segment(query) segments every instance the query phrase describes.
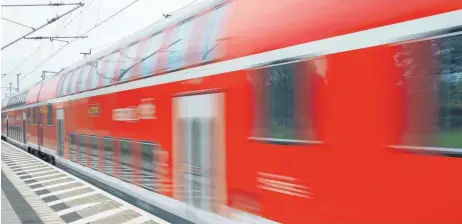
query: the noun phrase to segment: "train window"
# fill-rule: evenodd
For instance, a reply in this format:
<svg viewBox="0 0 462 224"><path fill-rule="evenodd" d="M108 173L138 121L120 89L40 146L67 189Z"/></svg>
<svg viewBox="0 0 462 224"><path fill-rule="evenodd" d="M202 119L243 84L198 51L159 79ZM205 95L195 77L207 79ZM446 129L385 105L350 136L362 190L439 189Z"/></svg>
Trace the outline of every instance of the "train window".
<svg viewBox="0 0 462 224"><path fill-rule="evenodd" d="M47 117L48 121L48 125L51 125L49 126L53 125L53 111L52 104L48 104Z"/></svg>
<svg viewBox="0 0 462 224"><path fill-rule="evenodd" d="M151 142L141 142L142 158L142 165L141 163L142 170L147 171L151 176L153 172L154 151L154 144Z"/></svg>
<svg viewBox="0 0 462 224"><path fill-rule="evenodd" d="M106 57L105 58L103 61L105 65L104 66L104 75L103 84L104 86L111 85L114 79L114 77L118 77L119 73L118 68L119 64L120 54L119 52L116 52Z"/></svg>
<svg viewBox="0 0 462 224"><path fill-rule="evenodd" d="M67 73L65 78L62 84L62 93L61 91L62 95L60 96L64 96L68 94L69 93L69 89L68 88L72 75L72 73Z"/></svg>
<svg viewBox="0 0 462 224"><path fill-rule="evenodd" d="M86 166L86 151L87 145L86 136L84 135L80 135L79 138L79 152L80 156L79 160L80 164Z"/></svg>
<svg viewBox="0 0 462 224"><path fill-rule="evenodd" d="M89 64L90 68L89 77L90 81L89 82L89 87L86 89L93 89L98 87L100 76L98 72L98 68L95 66L99 63L95 62L91 62L93 63Z"/></svg>
<svg viewBox="0 0 462 224"><path fill-rule="evenodd" d="M30 108L27 108L26 111L27 124L30 124Z"/></svg>
<svg viewBox="0 0 462 224"><path fill-rule="evenodd" d="M81 73L78 87L78 91L81 92L86 90L87 88L88 78L90 71L90 66L86 65L88 66L83 67Z"/></svg>
<svg viewBox="0 0 462 224"><path fill-rule="evenodd" d="M107 76L106 77L105 71L107 67L106 65L107 65L106 61L108 60L109 56L107 56L99 59L92 64L90 65L93 67L92 71L92 75L93 73L96 75L94 79L95 83L95 87L98 87L105 86L110 83L111 83L112 78Z"/></svg>
<svg viewBox="0 0 462 224"><path fill-rule="evenodd" d="M98 150L98 140L96 136L90 136L90 143L91 153L89 153L91 156L91 167L95 169L97 169L98 157L97 148Z"/></svg>
<svg viewBox="0 0 462 224"><path fill-rule="evenodd" d="M121 56L122 56L120 61L121 65L120 70L120 81L124 81L130 79L132 76L132 66L136 66L135 63L139 61L138 56L139 48L141 44L139 42L129 46L129 47L121 51Z"/></svg>
<svg viewBox="0 0 462 224"><path fill-rule="evenodd" d="M129 141L125 140L120 140L120 144L121 156L122 169L124 168L130 170L132 169L132 165L130 159L130 152L131 144ZM127 174L129 173L123 173L122 176L123 177L126 179L130 179L130 178Z"/></svg>
<svg viewBox="0 0 462 224"><path fill-rule="evenodd" d="M75 133L74 135L73 133L69 135L69 142L70 160L72 161L76 161L76 138Z"/></svg>
<svg viewBox="0 0 462 224"><path fill-rule="evenodd" d="M144 42L144 49L140 49L141 51L140 56L141 54L141 60L139 61L139 65L140 75L142 76L146 76L152 74L155 70L156 68L157 56L159 53L161 46L162 40L164 35L164 32L159 33L155 34Z"/></svg>
<svg viewBox="0 0 462 224"><path fill-rule="evenodd" d="M65 76L63 75L61 75L58 81L56 90L55 95L56 93L56 97L60 97L61 95L61 89L63 81Z"/></svg>
<svg viewBox="0 0 462 224"><path fill-rule="evenodd" d="M308 109L310 98L307 91L309 87L308 83L310 73L304 71L305 62L300 62L296 63L289 63L277 65L251 70L249 74L249 79L253 85L254 95L254 116L253 137L271 140L316 140L313 132L313 128L310 124L311 116Z"/></svg>
<svg viewBox="0 0 462 224"><path fill-rule="evenodd" d="M206 61L214 59L220 57L219 50L220 46L222 46L224 39L220 34L224 27L225 17L230 10L231 5L235 3L231 2L212 11L210 17L211 17L207 28L206 29L206 36L204 49L203 54L201 58L202 61Z"/></svg>
<svg viewBox="0 0 462 224"><path fill-rule="evenodd" d="M112 139L108 137L104 138L104 160L105 172L112 174L113 168L112 162L114 159L113 154L114 156L113 150L112 152L113 147L112 143Z"/></svg>
<svg viewBox="0 0 462 224"><path fill-rule="evenodd" d="M37 110L37 107L33 107L32 110L32 124L36 124L37 112L36 114Z"/></svg>
<svg viewBox="0 0 462 224"><path fill-rule="evenodd" d="M69 81L70 83L71 73L68 73L64 76L66 76L64 80L63 79L62 88L62 93L61 91L62 95L60 96L64 96L67 95L68 89L67 90L68 85Z"/></svg>
<svg viewBox="0 0 462 224"><path fill-rule="evenodd" d="M170 41L171 43L166 51L167 53L167 70L172 70L180 68L185 64L187 48L188 48L188 39L192 32L193 24L193 20L189 20L175 27Z"/></svg>
<svg viewBox="0 0 462 224"><path fill-rule="evenodd" d="M462 34L447 34L446 36L434 39L412 42L399 45L397 54L394 59L397 65L403 72L398 85L404 89L405 96L406 116L405 131L402 144L406 145L455 148L462 148L462 143L461 139L462 133Z"/></svg>
<svg viewBox="0 0 462 224"><path fill-rule="evenodd" d="M66 80L67 76L67 74L63 74L65 75L62 75L59 82L59 86L57 95L60 97L64 95L64 86L65 86L64 84Z"/></svg>
<svg viewBox="0 0 462 224"><path fill-rule="evenodd" d="M80 74L81 69L79 69L81 68L77 69L72 72L72 77L71 75L72 79L70 80L73 80L69 83L69 87L68 88L70 89L69 94L73 94L76 93L78 82L78 81Z"/></svg>

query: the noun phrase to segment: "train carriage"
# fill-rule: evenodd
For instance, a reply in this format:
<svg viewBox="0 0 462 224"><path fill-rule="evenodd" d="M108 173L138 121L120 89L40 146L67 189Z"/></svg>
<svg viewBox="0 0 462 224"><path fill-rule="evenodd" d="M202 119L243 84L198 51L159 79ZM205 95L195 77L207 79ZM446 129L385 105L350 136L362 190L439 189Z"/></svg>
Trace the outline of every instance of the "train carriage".
<svg viewBox="0 0 462 224"><path fill-rule="evenodd" d="M462 166L462 2L458 0L435 1L425 0L408 0L405 5L393 0L354 0L344 4L337 1L213 0L194 5L185 12L156 23L100 52L65 69L51 78L37 84L21 95L9 98L2 108L2 137L31 150L36 150L73 169L96 178L102 182L129 193L168 212L193 222L219 223L234 220L268 223L460 223L462 219L459 209L462 205L462 181L457 176Z"/></svg>

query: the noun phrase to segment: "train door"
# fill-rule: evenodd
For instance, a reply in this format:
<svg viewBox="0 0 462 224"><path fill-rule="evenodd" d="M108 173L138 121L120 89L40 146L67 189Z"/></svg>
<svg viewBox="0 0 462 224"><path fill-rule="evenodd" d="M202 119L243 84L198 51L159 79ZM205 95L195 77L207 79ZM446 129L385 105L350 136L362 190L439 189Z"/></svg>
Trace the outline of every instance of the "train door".
<svg viewBox="0 0 462 224"><path fill-rule="evenodd" d="M58 156L63 157L64 145L64 113L63 109L57 109L56 112L56 118L57 136L57 150Z"/></svg>
<svg viewBox="0 0 462 224"><path fill-rule="evenodd" d="M174 98L174 128L174 155L175 177L176 183L183 187L183 191L177 196L190 205L206 210L216 210L217 205L224 203L225 172L224 171L224 134L223 109L224 93L212 93L206 94L181 96Z"/></svg>
<svg viewBox="0 0 462 224"><path fill-rule="evenodd" d="M22 133L22 137L23 143L27 144L25 143L27 143L26 135L27 137L27 132L26 127L27 129L26 121L27 123L26 118L26 114L27 113L23 112L22 119L22 123L23 129L22 127L23 132Z"/></svg>

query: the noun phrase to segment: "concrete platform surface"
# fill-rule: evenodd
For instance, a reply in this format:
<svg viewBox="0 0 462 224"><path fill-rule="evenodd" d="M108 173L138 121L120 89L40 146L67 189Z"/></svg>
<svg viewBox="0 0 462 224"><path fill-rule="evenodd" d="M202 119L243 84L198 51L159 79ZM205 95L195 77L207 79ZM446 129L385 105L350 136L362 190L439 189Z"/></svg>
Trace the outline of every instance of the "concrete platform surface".
<svg viewBox="0 0 462 224"><path fill-rule="evenodd" d="M2 204L2 214L1 223L13 224L22 223L44 223L59 224L63 223L78 224L95 223L126 224L130 223L137 224L159 223L164 224L168 222L142 210L62 170L14 146L2 141L1 146L2 190L1 194Z"/></svg>

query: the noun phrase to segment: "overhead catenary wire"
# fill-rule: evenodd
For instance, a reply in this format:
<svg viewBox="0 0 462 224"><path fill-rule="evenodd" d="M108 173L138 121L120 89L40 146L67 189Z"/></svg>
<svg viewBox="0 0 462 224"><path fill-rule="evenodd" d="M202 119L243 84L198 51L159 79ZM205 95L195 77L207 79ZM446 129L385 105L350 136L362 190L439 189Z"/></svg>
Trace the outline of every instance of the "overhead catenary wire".
<svg viewBox="0 0 462 224"><path fill-rule="evenodd" d="M172 14L180 11L197 2L198 1L200 0L194 0L190 2L179 9L176 10L168 14Z"/></svg>
<svg viewBox="0 0 462 224"><path fill-rule="evenodd" d="M101 22L97 24L93 27L81 34L82 35L88 34L90 32L108 21L123 11L139 1L141 0L135 0L130 3L107 18ZM57 51L48 57L33 69L30 72L26 73L22 79L25 79L28 75L32 73L38 68L48 61L52 58L69 45L79 39L74 39L67 44L58 49Z"/></svg>
<svg viewBox="0 0 462 224"><path fill-rule="evenodd" d="M129 34L123 37L124 38L119 38L117 39L104 44L89 48L92 50L99 49L99 48L103 48L118 41L122 39L124 39L133 34ZM167 14L169 14L170 15L180 11L195 3L199 1L200 0L194 0L192 1L178 9ZM146 28L152 25L153 24L149 24L149 25L144 28Z"/></svg>
<svg viewBox="0 0 462 224"><path fill-rule="evenodd" d="M70 16L74 14L72 13L68 15L62 20L62 21L56 28L53 32L52 34L55 35L61 26L70 18L72 17ZM82 3L86 1L87 0L83 0ZM85 5L84 8L86 7ZM88 5L87 3L86 5Z"/></svg>
<svg viewBox="0 0 462 224"><path fill-rule="evenodd" d="M19 63L18 66L17 66L8 72L7 72L5 76L2 76L2 78L9 74L10 74L20 67L25 63L31 59L43 46L44 43L41 43L27 58ZM58 30L66 20L70 18L73 13L74 12L67 14L61 23L53 32L53 33L57 33ZM88 4L84 6L83 11L87 6ZM82 3L87 0L84 0L80 3Z"/></svg>
<svg viewBox="0 0 462 224"><path fill-rule="evenodd" d="M27 36L37 31L50 24L54 22L60 18L70 13L83 6L83 4L80 4L67 12L59 16L54 17L50 20L46 21L48 22L31 31L16 39L9 43L1 47L2 50L8 47L22 39L22 38Z"/></svg>
<svg viewBox="0 0 462 224"><path fill-rule="evenodd" d="M2 17L0 18L4 20L18 25L29 28L30 29L35 30L35 28L28 26L18 22L13 21L9 19Z"/></svg>
<svg viewBox="0 0 462 224"><path fill-rule="evenodd" d="M95 26L97 23L99 18L100 10L102 2L102 0L100 0L99 3L97 14L96 20L95 21Z"/></svg>
<svg viewBox="0 0 462 224"><path fill-rule="evenodd" d="M30 59L40 50L43 45L43 42L39 47L34 50L34 52L33 52L24 60L20 62L20 64L8 72L4 75L3 74L2 78L9 74L13 73L17 69L25 63Z"/></svg>
<svg viewBox="0 0 462 224"><path fill-rule="evenodd" d="M77 3L57 3L39 4L23 4L17 5L5 4L7 5L2 4L1 7L30 7L47 6L61 6L76 5L80 5L81 3L79 2Z"/></svg>
<svg viewBox="0 0 462 224"><path fill-rule="evenodd" d="M78 13L74 14L74 16L66 25L65 24L63 28L58 31L56 31L56 34L58 34L69 26L75 19L79 18L82 14L95 0L92 0L84 6ZM58 29L60 28L62 24L61 23L60 27L56 28Z"/></svg>
<svg viewBox="0 0 462 224"><path fill-rule="evenodd" d="M5 74L10 74L20 67L25 63L31 59L43 46L44 43L41 43L27 58L19 63L18 66L17 66ZM73 13L69 13L71 14L67 14L66 16L57 28L51 33L56 34L57 34L59 29L60 28L61 28L64 23L70 18ZM90 3L86 4L80 12L80 13L88 7L94 0L92 0ZM85 2L87 0L83 0L81 3ZM73 18L71 21L75 19L77 17L73 17ZM62 29L61 30L65 29L65 27ZM69 23L65 25L67 26ZM2 76L2 78L4 77L6 76ZM25 77L21 78L24 79Z"/></svg>

